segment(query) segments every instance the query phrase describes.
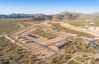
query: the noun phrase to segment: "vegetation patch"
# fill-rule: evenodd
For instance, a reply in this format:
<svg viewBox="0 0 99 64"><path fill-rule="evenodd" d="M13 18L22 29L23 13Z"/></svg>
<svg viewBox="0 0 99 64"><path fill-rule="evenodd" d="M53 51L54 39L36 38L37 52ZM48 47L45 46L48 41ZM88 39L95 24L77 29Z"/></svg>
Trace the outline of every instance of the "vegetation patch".
<svg viewBox="0 0 99 64"><path fill-rule="evenodd" d="M68 63L66 64L82 64L74 60L72 60Z"/></svg>
<svg viewBox="0 0 99 64"><path fill-rule="evenodd" d="M95 53L94 48L86 44L84 44L84 40L79 38L76 38L72 39L72 41L66 42L66 44L64 48L64 52L63 53L65 54L56 55L58 56L53 59L51 64L64 64L70 60L73 56L72 55L77 52L78 52L82 53L80 52L93 53L91 54ZM68 63L71 64L75 64L75 63L78 64L80 64L78 62L76 63L76 61L72 61Z"/></svg>
<svg viewBox="0 0 99 64"><path fill-rule="evenodd" d="M19 28L19 25L15 22L0 22L0 34L5 33L3 34L8 33L9 33Z"/></svg>
<svg viewBox="0 0 99 64"><path fill-rule="evenodd" d="M89 45L88 45L83 42L86 42L82 39L80 38L77 38L73 39L73 41L67 43L67 44L64 49L65 49L65 53L72 54L76 52L84 52L91 53L95 53L95 49Z"/></svg>
<svg viewBox="0 0 99 64"><path fill-rule="evenodd" d="M64 55L59 55L53 59L52 60L50 64L64 64L68 61L70 61L68 60L72 58L72 56L71 55L63 54Z"/></svg>
<svg viewBox="0 0 99 64"><path fill-rule="evenodd" d="M84 27L83 28L87 26L85 25L92 26L99 27L99 19L95 19L91 21L82 20L76 19L77 20L73 20L69 21L71 20L67 21L66 22L74 26L80 27Z"/></svg>
<svg viewBox="0 0 99 64"><path fill-rule="evenodd" d="M89 22L87 22L83 20L72 20L70 21L66 21L66 23L68 23L74 26L81 27L85 27L85 25Z"/></svg>
<svg viewBox="0 0 99 64"><path fill-rule="evenodd" d="M40 29L36 29L33 33L34 34L44 37L48 39L52 39L57 37L57 35L50 33L44 31Z"/></svg>
<svg viewBox="0 0 99 64"><path fill-rule="evenodd" d="M11 19L0 19L0 34L2 34L3 32L3 34L12 32L19 28L20 27L19 23L27 19L23 18L18 19L20 18L14 18L16 19L9 18ZM26 25L25 23L24 25Z"/></svg>
<svg viewBox="0 0 99 64"><path fill-rule="evenodd" d="M94 38L94 36L90 34L78 31L67 28L62 26L58 23L54 23L53 25L52 23L52 28L55 30L62 31L70 33L77 34L79 36L84 36L90 38Z"/></svg>
<svg viewBox="0 0 99 64"><path fill-rule="evenodd" d="M0 63L2 64L3 61L8 60L10 64L36 64L40 62L41 64L43 63L39 61L42 61L35 56L35 55L30 52L27 51L16 45L10 41L3 37L1 37L0 40Z"/></svg>

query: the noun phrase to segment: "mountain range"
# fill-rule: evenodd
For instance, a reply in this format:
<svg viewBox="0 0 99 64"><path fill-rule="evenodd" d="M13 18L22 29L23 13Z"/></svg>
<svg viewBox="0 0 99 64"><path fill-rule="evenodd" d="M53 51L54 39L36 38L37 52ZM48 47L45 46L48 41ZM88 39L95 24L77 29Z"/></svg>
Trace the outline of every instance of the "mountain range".
<svg viewBox="0 0 99 64"><path fill-rule="evenodd" d="M89 14L84 14L71 12L65 12L61 13L49 15L41 14L15 14L3 15L5 14L0 15L0 18L32 18L34 20L58 20L56 21L64 20L68 20L81 19L86 19L99 18L99 13Z"/></svg>

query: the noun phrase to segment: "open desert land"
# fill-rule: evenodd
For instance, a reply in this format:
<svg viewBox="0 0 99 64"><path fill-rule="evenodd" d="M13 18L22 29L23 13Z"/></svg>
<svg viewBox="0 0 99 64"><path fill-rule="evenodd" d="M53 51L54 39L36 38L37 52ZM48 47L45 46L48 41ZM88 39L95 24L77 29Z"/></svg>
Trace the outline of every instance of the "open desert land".
<svg viewBox="0 0 99 64"><path fill-rule="evenodd" d="M17 41L16 44L21 44L19 45L26 49L32 51L34 51L32 52L40 57L39 55L44 55L45 58L49 57L48 58L55 54L59 51L56 47L55 49L55 44L59 43L60 41L65 40L65 38L69 37L69 36L65 34L63 35L65 36L61 35L58 36L59 33L58 32L53 30L48 26L41 25L41 26L38 24L33 24L33 25L27 28L20 30L17 31L9 35L6 35L15 41ZM17 37L21 37L25 38L22 36L27 36L28 39L28 35L34 36L30 38L32 39L33 37L34 41L30 41L30 43L27 41L27 43L23 43L26 42L26 40L22 39L24 40L22 40ZM41 29L41 33L37 33L40 32ZM44 31L44 35L43 33Z"/></svg>
<svg viewBox="0 0 99 64"><path fill-rule="evenodd" d="M58 55L58 54L63 52L63 49L60 47L62 47L66 44L63 43L73 41L72 38L77 37L77 35L79 32L79 35L82 29L79 28L75 26L73 26L67 23L61 22L54 23L49 21L50 22L46 21L48 22L44 22L40 24L36 23L29 23L33 25L30 26L22 29L15 30L17 31L12 32L9 34L5 35L6 38L12 41L12 42L26 50L31 52L37 56L38 58L47 60L54 56ZM81 34L84 33L84 34L88 34L88 38L87 39L85 35L81 35L78 37L85 37L84 39L92 40L94 35L94 37L98 37L97 36L92 34L85 31L84 30ZM65 28L65 26L68 31L63 31L66 29L60 30L61 29L57 27L58 29L53 28L53 24L56 24L57 26L57 23ZM77 32L78 32L78 33L74 33L71 31Z"/></svg>
<svg viewBox="0 0 99 64"><path fill-rule="evenodd" d="M98 27L95 28L97 28L96 32L93 32L93 29L88 30L90 29L89 28L87 29L81 25L82 26L77 26L67 22L68 21L54 21L50 20L40 21L34 21L33 19L29 18L22 19L22 18L20 19L2 19L1 24L4 24L5 26L5 27L1 27L3 29L0 29L2 31L1 33L1 37L4 37L12 43L20 47L28 52L29 52L37 57L41 61L49 63L54 63L58 64L58 63L53 61L58 60L60 64L72 64L72 63L76 64L80 64L91 63L91 61L95 61L97 63L98 63L97 58L99 58L98 55L99 45L98 41L99 43ZM89 60L85 62L81 61L84 56L83 54L84 54L89 57L87 57L84 59L91 57L89 63ZM9 30L7 32L8 28L4 28L7 27L9 27ZM81 57L80 60L77 58ZM87 25L88 27L90 26L88 25ZM59 60L61 58L60 62ZM64 62L62 61L63 59L64 61ZM12 29L13 27L13 31ZM3 30L4 29L4 32Z"/></svg>
<svg viewBox="0 0 99 64"><path fill-rule="evenodd" d="M18 29L20 29L26 26L30 26L32 24L25 23L22 21L27 20L31 19L29 18L19 18L13 19L15 18L9 18L5 19L1 18L0 21L0 34L7 34L12 32Z"/></svg>

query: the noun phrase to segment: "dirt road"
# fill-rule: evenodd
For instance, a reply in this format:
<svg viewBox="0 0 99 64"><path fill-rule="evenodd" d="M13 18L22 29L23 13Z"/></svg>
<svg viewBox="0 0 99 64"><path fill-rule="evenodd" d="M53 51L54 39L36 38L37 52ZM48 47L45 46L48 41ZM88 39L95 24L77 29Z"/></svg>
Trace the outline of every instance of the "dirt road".
<svg viewBox="0 0 99 64"><path fill-rule="evenodd" d="M94 35L94 36L99 37L99 34L95 33L91 31L85 30L78 27L73 26L67 23L60 22L61 25L67 28L78 31L83 32Z"/></svg>

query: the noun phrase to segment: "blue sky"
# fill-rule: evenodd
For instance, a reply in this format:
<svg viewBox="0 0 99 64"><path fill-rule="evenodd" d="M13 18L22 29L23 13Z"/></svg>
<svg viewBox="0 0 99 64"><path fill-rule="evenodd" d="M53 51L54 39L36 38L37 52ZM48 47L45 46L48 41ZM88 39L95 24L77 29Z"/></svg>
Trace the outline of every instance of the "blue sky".
<svg viewBox="0 0 99 64"><path fill-rule="evenodd" d="M74 12L89 13L99 12L99 0L0 0L0 14L4 14L17 13L25 13L29 14L33 13L34 14L38 13L51 14L58 13L66 11Z"/></svg>

